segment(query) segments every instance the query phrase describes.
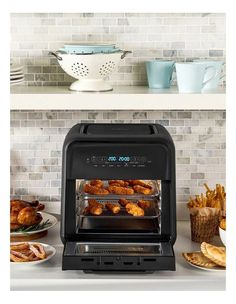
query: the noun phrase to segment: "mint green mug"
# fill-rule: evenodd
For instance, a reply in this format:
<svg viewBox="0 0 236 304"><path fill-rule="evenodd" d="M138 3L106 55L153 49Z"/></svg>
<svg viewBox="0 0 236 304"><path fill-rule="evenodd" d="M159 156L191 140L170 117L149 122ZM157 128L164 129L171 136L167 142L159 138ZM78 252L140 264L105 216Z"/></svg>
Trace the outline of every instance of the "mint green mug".
<svg viewBox="0 0 236 304"><path fill-rule="evenodd" d="M201 93L201 92L208 83L216 76L217 72L215 67L213 66L206 66L206 65L202 63L197 64L193 62L187 62L183 63L176 63L175 65L176 69L177 83L179 91L179 92L184 93ZM205 76L208 71L210 71L211 69L211 76L207 79L205 81Z"/></svg>
<svg viewBox="0 0 236 304"><path fill-rule="evenodd" d="M223 61L217 60L207 60L209 59L202 60L198 59L200 60L194 60L193 62L197 64L203 64L207 67L210 66L214 66L216 70L217 73L216 73L215 77L214 77L205 85L203 89L206 90L210 90L217 89L218 86L221 79L222 79L226 76L225 75L223 72L223 67L225 63ZM211 72L209 69L205 75L204 80L206 80L211 76Z"/></svg>
<svg viewBox="0 0 236 304"><path fill-rule="evenodd" d="M156 60L147 61L146 63L146 67L148 82L148 84L150 88L159 89L170 88L175 61L160 60Z"/></svg>

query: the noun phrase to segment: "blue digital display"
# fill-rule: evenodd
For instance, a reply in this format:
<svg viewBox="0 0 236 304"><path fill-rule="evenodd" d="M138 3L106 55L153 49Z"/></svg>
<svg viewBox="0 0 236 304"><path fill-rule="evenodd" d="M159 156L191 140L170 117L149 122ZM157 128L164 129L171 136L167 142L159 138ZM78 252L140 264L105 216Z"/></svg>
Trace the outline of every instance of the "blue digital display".
<svg viewBox="0 0 236 304"><path fill-rule="evenodd" d="M90 157L92 158L87 159L90 161L90 159L93 164L103 165L108 164L116 164L120 166L121 164L125 164L124 165L128 163L133 164L143 164L147 162L147 158L144 156L139 156L135 155L131 156L127 155L116 155L112 154L114 155L102 156L98 156L94 155Z"/></svg>
<svg viewBox="0 0 236 304"><path fill-rule="evenodd" d="M130 156L108 156L107 160L110 162L129 162L130 160Z"/></svg>

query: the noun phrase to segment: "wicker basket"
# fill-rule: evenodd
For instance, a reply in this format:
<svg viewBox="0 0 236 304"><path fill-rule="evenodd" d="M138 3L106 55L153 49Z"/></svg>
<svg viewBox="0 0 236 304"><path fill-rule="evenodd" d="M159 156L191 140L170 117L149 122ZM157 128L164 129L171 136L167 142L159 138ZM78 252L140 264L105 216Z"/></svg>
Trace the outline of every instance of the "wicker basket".
<svg viewBox="0 0 236 304"><path fill-rule="evenodd" d="M190 214L191 226L191 237L192 241L200 243L203 242L209 242L214 236L215 235L218 228L219 220L219 215L204 216L200 215L194 215Z"/></svg>

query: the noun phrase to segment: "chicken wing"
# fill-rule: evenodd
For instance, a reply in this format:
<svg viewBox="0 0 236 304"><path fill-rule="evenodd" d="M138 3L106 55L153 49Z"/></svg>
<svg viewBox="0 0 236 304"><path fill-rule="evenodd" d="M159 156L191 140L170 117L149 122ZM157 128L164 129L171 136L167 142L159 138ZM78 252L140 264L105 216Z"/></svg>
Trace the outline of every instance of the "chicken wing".
<svg viewBox="0 0 236 304"><path fill-rule="evenodd" d="M106 203L105 205L107 209L113 213L114 214L116 214L120 212L120 206L119 206L115 204L110 203Z"/></svg>
<svg viewBox="0 0 236 304"><path fill-rule="evenodd" d="M150 189L152 189L152 186L149 184L141 180L129 180L128 183L129 181L129 185L133 186L137 185Z"/></svg>
<svg viewBox="0 0 236 304"><path fill-rule="evenodd" d="M109 191L107 189L101 188L95 186L89 185L91 184L86 184L84 187L84 192L95 195L105 195L109 194Z"/></svg>
<svg viewBox="0 0 236 304"><path fill-rule="evenodd" d="M150 189L143 187L139 185L135 185L134 187L133 185L133 188L136 193L140 193L146 195L148 195L152 193L152 189Z"/></svg>
<svg viewBox="0 0 236 304"><path fill-rule="evenodd" d="M108 188L109 192L114 194L123 195L130 195L134 194L134 190L132 188L128 188L116 186L110 185Z"/></svg>
<svg viewBox="0 0 236 304"><path fill-rule="evenodd" d="M91 180L90 183L91 186L96 186L94 187L102 188L103 186L103 181L98 179L94 179L96 180Z"/></svg>
<svg viewBox="0 0 236 304"><path fill-rule="evenodd" d="M88 207L85 208L88 208L88 212L93 215L98 215L102 214L103 210L103 204L100 203L93 199L89 199L91 200L88 200Z"/></svg>
<svg viewBox="0 0 236 304"><path fill-rule="evenodd" d="M151 204L151 201L142 200L138 200L138 206L143 209L145 209L150 208Z"/></svg>
<svg viewBox="0 0 236 304"><path fill-rule="evenodd" d="M110 180L108 181L109 185L112 185L124 187L128 186L130 184L126 181L122 180Z"/></svg>
<svg viewBox="0 0 236 304"><path fill-rule="evenodd" d="M118 202L122 207L125 207L128 203L132 203L132 201L130 201L124 198L120 198Z"/></svg>
<svg viewBox="0 0 236 304"><path fill-rule="evenodd" d="M135 203L129 200L127 200L123 198L120 198L122 199L118 199L120 200L118 201L121 206L125 207L126 211L130 214L134 216L144 216L144 210Z"/></svg>
<svg viewBox="0 0 236 304"><path fill-rule="evenodd" d="M144 216L144 210L138 206L134 203L127 203L125 207L128 213L134 216Z"/></svg>

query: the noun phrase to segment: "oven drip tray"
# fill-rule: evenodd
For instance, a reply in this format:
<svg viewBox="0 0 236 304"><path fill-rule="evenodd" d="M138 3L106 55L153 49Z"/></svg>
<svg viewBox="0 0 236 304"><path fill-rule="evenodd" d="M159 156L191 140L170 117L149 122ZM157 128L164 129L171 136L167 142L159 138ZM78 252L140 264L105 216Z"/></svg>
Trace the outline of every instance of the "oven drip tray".
<svg viewBox="0 0 236 304"><path fill-rule="evenodd" d="M127 243L91 242L92 243L84 242L66 242L63 255L63 265L62 263L63 270L69 270L73 269L88 271L143 271L166 270L175 270L175 260L173 248L170 242L148 243Z"/></svg>
<svg viewBox="0 0 236 304"><path fill-rule="evenodd" d="M98 255L150 255L154 255L161 254L161 248L159 244L155 245L137 244L122 244L118 243L116 244L112 243L114 244L81 244L77 245L77 253L81 254Z"/></svg>

